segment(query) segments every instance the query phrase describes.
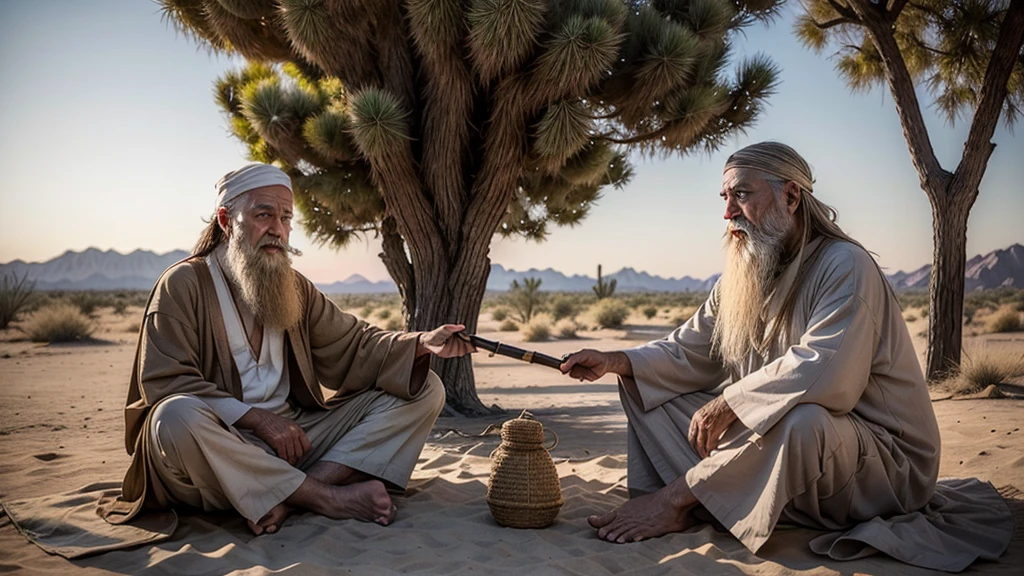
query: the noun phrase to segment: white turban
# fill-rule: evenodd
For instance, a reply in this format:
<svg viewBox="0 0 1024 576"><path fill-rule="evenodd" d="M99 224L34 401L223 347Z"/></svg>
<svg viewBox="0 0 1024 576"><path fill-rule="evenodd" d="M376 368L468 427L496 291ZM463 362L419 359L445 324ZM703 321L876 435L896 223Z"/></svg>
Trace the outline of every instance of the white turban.
<svg viewBox="0 0 1024 576"><path fill-rule="evenodd" d="M726 162L725 169L736 168L756 169L787 181L793 181L801 188L807 192L813 192L814 181L811 169L805 159L789 146L778 142L767 141L747 146L731 155Z"/></svg>
<svg viewBox="0 0 1024 576"><path fill-rule="evenodd" d="M231 201L244 193L257 188L278 185L286 187L291 193L292 185L290 177L280 169L272 165L260 163L252 163L224 175L216 184L217 196L216 209L226 205Z"/></svg>

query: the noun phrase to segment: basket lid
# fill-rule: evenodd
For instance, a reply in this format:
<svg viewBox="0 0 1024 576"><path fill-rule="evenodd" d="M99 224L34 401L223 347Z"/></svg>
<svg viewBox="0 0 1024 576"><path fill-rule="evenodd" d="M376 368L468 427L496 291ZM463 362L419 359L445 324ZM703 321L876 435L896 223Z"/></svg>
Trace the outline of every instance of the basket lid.
<svg viewBox="0 0 1024 576"><path fill-rule="evenodd" d="M521 418L516 418L505 422L502 427L501 436L502 440L510 442L521 443L531 443L542 444L544 440L544 435L543 426L539 421Z"/></svg>

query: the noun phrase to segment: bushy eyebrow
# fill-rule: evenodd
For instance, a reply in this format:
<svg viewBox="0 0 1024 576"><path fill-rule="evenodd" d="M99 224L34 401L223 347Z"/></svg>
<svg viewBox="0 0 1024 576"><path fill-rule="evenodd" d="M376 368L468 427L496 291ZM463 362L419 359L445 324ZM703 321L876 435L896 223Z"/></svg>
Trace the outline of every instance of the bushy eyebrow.
<svg viewBox="0 0 1024 576"><path fill-rule="evenodd" d="M272 211L277 207L273 204L269 203L260 203L252 206L252 211L268 210ZM287 208L283 210L286 215L292 215L293 212L292 209Z"/></svg>

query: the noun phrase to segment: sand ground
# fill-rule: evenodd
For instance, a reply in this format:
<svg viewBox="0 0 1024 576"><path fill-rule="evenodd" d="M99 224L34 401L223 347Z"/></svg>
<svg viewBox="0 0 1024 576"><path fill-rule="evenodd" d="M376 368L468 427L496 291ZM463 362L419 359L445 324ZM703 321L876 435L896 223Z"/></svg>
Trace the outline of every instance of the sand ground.
<svg viewBox="0 0 1024 576"><path fill-rule="evenodd" d="M477 419L449 417L439 419L423 453L409 495L395 499L400 507L398 522L387 528L351 521L334 521L307 514L293 516L279 534L253 538L236 516L184 516L174 538L164 543L72 561L48 555L22 537L5 516L0 516L0 573L185 573L194 574L253 573L467 574L490 573L584 574L920 574L927 573L880 557L847 563L827 562L810 554L800 542L802 531L779 531L757 557L749 553L731 537L708 528L641 543L614 546L595 539L585 516L606 510L625 500L625 421L612 378L583 385L546 368L481 354L475 363L480 399L507 409L506 415ZM140 310L131 308L126 316L102 314L92 343L43 345L18 340L17 331L0 332L0 499L25 498L70 491L100 481L119 481L129 461L123 446L122 411ZM484 502L490 454L500 440L495 436L474 436L490 425L515 416L525 408L559 437L553 453L562 482L565 504L556 523L548 529L520 531L496 526ZM999 486L1011 484L1024 489L1024 399L1003 398L934 401L933 405L944 437L940 476L981 478ZM584 347L611 349L629 347L668 332L656 319L618 331L580 332L582 338L521 345L557 356ZM981 574L1017 574L1024 561L1024 549L1016 548L997 563L979 563L969 571ZM1024 353L1024 333L977 339L982 344ZM497 333L495 322L481 324L481 335L519 344L518 333Z"/></svg>

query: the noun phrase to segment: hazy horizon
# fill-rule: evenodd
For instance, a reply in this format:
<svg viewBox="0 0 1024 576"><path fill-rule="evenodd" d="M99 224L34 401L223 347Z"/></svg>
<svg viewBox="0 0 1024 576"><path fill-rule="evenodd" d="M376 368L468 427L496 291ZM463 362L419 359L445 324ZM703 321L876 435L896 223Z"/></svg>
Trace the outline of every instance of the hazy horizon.
<svg viewBox="0 0 1024 576"><path fill-rule="evenodd" d="M0 140L0 168L6 176L0 213L0 261L46 261L70 249L115 249L125 254L139 247L162 253L191 247L214 207L213 183L224 173L246 162L244 147L228 132L227 123L212 100L213 81L225 71L242 65L239 59L208 54L162 21L156 4L128 0L0 2ZM608 189L585 222L574 228L554 228L544 244L495 238L491 246L490 261L515 270L554 268L566 274L594 274L599 263L609 272L629 267L663 277L708 277L721 270L722 203L718 196L722 163L731 150L768 138L787 142L801 152L815 169L817 197L837 208L843 228L877 254L887 271L913 270L932 261L931 209L919 184L887 87L852 95L833 70L832 62L801 47L791 33L793 6L789 4L772 27L752 26L736 39L737 58L765 51L782 69L781 86L756 125L713 154L657 159L634 157L636 177L623 191ZM969 221L967 257L1024 242L1023 142L1000 124L992 140L997 143ZM307 255L296 259L296 268L316 282L331 282L357 273L372 281L389 278L378 256L380 245L372 236L339 252L314 246L299 226L291 241ZM962 120L951 128L932 111L930 95L919 90L932 144L944 169L954 170L970 125Z"/></svg>

